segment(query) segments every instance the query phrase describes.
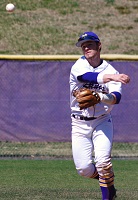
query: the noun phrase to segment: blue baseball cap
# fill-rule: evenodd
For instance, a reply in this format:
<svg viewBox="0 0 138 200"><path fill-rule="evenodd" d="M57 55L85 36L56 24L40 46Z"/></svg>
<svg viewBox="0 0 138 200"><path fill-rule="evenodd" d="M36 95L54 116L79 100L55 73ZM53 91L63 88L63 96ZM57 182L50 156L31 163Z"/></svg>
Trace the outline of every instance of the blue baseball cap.
<svg viewBox="0 0 138 200"><path fill-rule="evenodd" d="M98 36L93 32L84 32L79 38L77 43L76 44L77 47L81 47L81 46L84 42L91 41L100 42L100 40Z"/></svg>

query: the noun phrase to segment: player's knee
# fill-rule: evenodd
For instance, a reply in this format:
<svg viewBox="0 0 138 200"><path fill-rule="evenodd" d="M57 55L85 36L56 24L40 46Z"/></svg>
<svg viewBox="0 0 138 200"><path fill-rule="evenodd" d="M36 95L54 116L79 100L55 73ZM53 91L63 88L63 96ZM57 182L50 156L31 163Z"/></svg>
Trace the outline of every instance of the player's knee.
<svg viewBox="0 0 138 200"><path fill-rule="evenodd" d="M89 164L85 166L81 166L83 167L77 169L78 174L81 176L90 178L94 172L94 170L92 164Z"/></svg>
<svg viewBox="0 0 138 200"><path fill-rule="evenodd" d="M85 177L89 177L89 171L88 173L87 169L81 169L77 170L79 175Z"/></svg>

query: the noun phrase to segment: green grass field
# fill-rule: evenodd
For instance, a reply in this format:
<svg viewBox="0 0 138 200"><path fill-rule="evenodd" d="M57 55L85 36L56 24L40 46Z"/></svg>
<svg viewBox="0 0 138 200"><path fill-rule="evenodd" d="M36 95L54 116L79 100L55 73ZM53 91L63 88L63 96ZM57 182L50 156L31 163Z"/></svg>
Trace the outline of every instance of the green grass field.
<svg viewBox="0 0 138 200"><path fill-rule="evenodd" d="M99 187L97 180L87 179L79 176L77 173L72 160L0 160L0 200L56 200L54 199L64 200L68 199L73 200L91 200L96 200L101 199L101 195ZM117 200L134 200L138 199L138 189L137 185L138 181L138 172L137 168L138 164L138 160L113 160L113 164L115 173L115 180L117 191L118 196Z"/></svg>

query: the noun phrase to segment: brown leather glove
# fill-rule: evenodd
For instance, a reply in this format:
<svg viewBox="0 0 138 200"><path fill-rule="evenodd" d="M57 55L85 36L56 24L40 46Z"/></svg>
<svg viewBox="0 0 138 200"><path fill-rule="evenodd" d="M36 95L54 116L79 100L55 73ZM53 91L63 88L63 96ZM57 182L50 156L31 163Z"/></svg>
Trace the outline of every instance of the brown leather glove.
<svg viewBox="0 0 138 200"><path fill-rule="evenodd" d="M100 97L98 93L94 91L89 90L91 89L83 88L79 89L81 90L77 90L73 92L73 94L76 98L76 99L79 104L80 110L93 106L99 103L100 101Z"/></svg>

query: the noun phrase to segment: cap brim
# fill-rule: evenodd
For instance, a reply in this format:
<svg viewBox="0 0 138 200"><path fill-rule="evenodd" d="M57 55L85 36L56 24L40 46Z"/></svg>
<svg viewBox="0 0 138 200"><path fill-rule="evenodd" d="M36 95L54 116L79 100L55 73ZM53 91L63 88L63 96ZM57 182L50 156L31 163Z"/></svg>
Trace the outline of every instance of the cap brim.
<svg viewBox="0 0 138 200"><path fill-rule="evenodd" d="M83 43L87 42L88 41L93 41L89 39L85 39L87 40L83 40L76 43L77 48L78 47L81 47Z"/></svg>
<svg viewBox="0 0 138 200"><path fill-rule="evenodd" d="M99 42L98 38L96 41L96 39L94 40L90 39L86 39L81 41L80 41L76 43L77 48L78 47L81 47L83 43L84 43L88 41L92 41Z"/></svg>

